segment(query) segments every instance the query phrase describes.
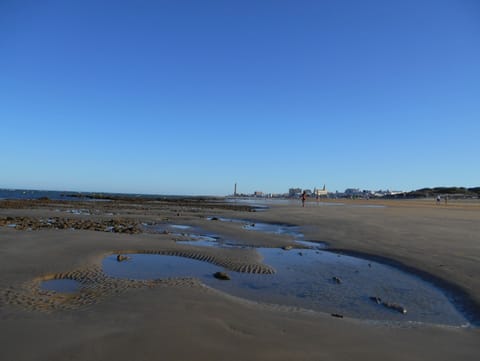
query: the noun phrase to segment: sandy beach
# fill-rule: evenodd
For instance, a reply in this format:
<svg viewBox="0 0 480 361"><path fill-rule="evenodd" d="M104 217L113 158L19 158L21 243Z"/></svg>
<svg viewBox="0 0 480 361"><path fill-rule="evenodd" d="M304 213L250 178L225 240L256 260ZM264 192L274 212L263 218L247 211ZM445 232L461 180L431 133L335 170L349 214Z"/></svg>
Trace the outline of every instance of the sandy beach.
<svg viewBox="0 0 480 361"><path fill-rule="evenodd" d="M315 312L256 302L233 296L207 286L197 279L185 277L145 281L113 280L103 274L101 266L105 255L140 253L171 255L200 260L222 267L228 272L270 273L272 269L252 247L287 247L295 244L291 235L253 232L234 222L214 221L220 218L298 225L306 240L326 243L329 248L347 254L357 254L409 270L443 287L458 297L474 322L480 320L480 203L455 201L439 205L432 201L367 201L307 202L305 209L298 203L269 205L269 210L252 212L243 204L224 204L218 201L113 201L109 202L9 201L0 201L0 335L2 360L380 360L476 360L480 358L480 333L476 324L466 327L378 322L346 317L332 317L330 313ZM178 242L189 236L169 231L154 231L148 226L165 224L196 227L249 248L228 248L202 247ZM50 279L73 279L83 283L85 291L67 295L40 289L41 282Z"/></svg>

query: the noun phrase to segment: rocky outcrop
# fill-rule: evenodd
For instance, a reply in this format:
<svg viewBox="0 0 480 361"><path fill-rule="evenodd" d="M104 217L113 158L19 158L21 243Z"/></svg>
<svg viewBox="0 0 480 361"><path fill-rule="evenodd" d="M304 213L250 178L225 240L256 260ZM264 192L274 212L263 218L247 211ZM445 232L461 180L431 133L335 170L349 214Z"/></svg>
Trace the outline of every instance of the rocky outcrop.
<svg viewBox="0 0 480 361"><path fill-rule="evenodd" d="M45 219L41 218L40 219L31 217L4 217L0 219L0 226L9 226L18 230L58 229L92 230L95 231L119 233L137 234L142 232L139 226L139 223L130 219L112 219L104 220L78 219L58 217L53 217Z"/></svg>

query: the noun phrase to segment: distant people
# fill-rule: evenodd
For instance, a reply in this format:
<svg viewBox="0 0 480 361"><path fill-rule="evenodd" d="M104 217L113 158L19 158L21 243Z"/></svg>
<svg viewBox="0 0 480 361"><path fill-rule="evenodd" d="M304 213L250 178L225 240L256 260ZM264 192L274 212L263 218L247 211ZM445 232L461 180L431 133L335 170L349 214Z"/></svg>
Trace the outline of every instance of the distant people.
<svg viewBox="0 0 480 361"><path fill-rule="evenodd" d="M306 191L303 191L302 196L301 194L302 206L303 207L305 206L305 202L307 197Z"/></svg>
<svg viewBox="0 0 480 361"><path fill-rule="evenodd" d="M448 196L446 196L444 197L445 205L447 205L448 201Z"/></svg>
<svg viewBox="0 0 480 361"><path fill-rule="evenodd" d="M441 199L442 198L438 195L436 199L438 205L440 203Z"/></svg>

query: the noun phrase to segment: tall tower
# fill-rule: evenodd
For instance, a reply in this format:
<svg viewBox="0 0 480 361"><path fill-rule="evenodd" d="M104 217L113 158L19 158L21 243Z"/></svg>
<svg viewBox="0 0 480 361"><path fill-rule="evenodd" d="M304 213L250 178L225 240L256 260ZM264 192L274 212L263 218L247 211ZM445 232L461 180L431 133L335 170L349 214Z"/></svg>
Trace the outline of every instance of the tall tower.
<svg viewBox="0 0 480 361"><path fill-rule="evenodd" d="M235 183L234 188L234 196L237 196L237 183Z"/></svg>

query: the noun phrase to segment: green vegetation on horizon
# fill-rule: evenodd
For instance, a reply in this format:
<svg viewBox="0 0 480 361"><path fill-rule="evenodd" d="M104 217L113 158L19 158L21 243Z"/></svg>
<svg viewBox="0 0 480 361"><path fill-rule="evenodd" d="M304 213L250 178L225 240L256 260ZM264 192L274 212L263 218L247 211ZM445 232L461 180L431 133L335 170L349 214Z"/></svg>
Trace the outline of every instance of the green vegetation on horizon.
<svg viewBox="0 0 480 361"><path fill-rule="evenodd" d="M474 187L470 188L462 187L436 187L432 188L424 188L413 191L406 193L406 197L427 197L431 196L442 195L472 197L480 197L480 187Z"/></svg>

